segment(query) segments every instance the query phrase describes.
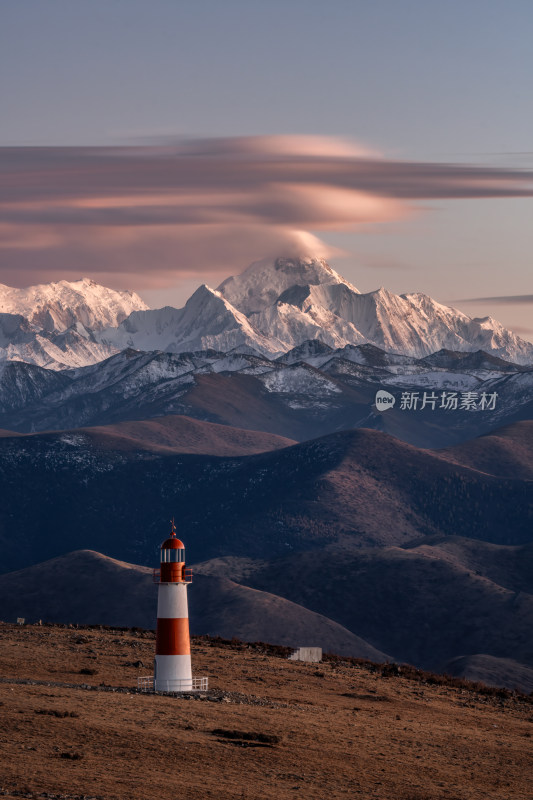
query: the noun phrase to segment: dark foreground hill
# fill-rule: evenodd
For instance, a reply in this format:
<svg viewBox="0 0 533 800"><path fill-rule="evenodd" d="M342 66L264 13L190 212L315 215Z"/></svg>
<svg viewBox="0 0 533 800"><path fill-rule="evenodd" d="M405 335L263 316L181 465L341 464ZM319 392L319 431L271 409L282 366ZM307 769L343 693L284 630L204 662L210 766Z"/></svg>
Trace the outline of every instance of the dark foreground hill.
<svg viewBox="0 0 533 800"><path fill-rule="evenodd" d="M336 544L351 548L422 543L426 536L459 536L506 545L521 545L533 539L533 482L529 479L533 448L533 422L524 422L479 440L442 451L421 450L380 432L362 429L342 432L304 443L247 456L224 457L170 452L130 437L125 449L123 436L116 446L108 435L104 447L87 432L0 438L0 483L3 491L0 512L0 549L4 571L19 568L75 549L92 548L122 560L152 564L161 538L161 523L175 516L189 548L189 561L232 555L266 559Z"/></svg>
<svg viewBox="0 0 533 800"><path fill-rule="evenodd" d="M533 622L533 548L496 546L465 540L448 540L407 550L394 547L343 551L326 549L317 561L316 553L303 553L269 562L235 558L214 559L197 566L189 594L191 628L194 633L237 637L247 641L264 640L295 647L303 644L321 646L324 650L383 662L390 659L439 672L451 671L494 685L533 691L533 658L529 637ZM21 618L54 622L155 627L156 590L150 569L117 561L91 551L79 551L0 577L0 610L5 621ZM475 560L479 568L473 573L469 564ZM496 563L499 571L487 578Z"/></svg>
<svg viewBox="0 0 533 800"><path fill-rule="evenodd" d="M533 689L533 655L530 632L533 626L533 546L509 547L456 539L442 541L411 548L365 548L349 551L331 547L324 551L318 560L313 552L290 555L269 563L245 564L246 576L240 577L238 563L231 569L225 559L208 561L197 568L212 575L233 571L234 578L256 588L272 592L333 619L397 660L441 672L448 671L450 661L459 657L492 656L490 683ZM465 674L475 675L476 662L464 662ZM510 683L509 663L498 664L498 659L513 660L515 671ZM488 680L487 668L483 668L483 679ZM528 677L524 680L523 667Z"/></svg>
<svg viewBox="0 0 533 800"><path fill-rule="evenodd" d="M286 800L300 796L315 800L350 798L392 800L529 800L532 708L529 698L405 671L336 659L318 665L287 661L279 649L199 639L192 642L193 673L209 676L210 690L207 696L171 697L136 693L137 675L150 673L154 649L153 633L141 631L8 626L0 624L0 792L7 798L90 800L175 800L176 796L194 800Z"/></svg>
<svg viewBox="0 0 533 800"><path fill-rule="evenodd" d="M152 569L114 560L93 551L84 550L68 554L29 568L0 576L0 612L4 620L13 621L21 617L33 622L38 619L48 622L134 626L154 628L156 623L157 589L152 577ZM312 642L331 652L385 662L387 656L335 621L272 593L251 588L233 581L228 577L197 574L190 589L190 624L193 633L244 639L250 641L261 640L296 647L305 642Z"/></svg>

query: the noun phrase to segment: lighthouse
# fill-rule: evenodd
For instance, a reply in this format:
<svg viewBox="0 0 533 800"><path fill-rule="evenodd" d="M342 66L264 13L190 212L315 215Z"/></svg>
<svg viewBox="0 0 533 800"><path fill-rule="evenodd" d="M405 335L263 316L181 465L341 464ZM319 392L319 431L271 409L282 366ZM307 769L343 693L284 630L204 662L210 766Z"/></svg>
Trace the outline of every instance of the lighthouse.
<svg viewBox="0 0 533 800"><path fill-rule="evenodd" d="M156 649L153 678L139 678L139 688L146 690L152 689L158 692L177 692L207 690L207 678L192 678L187 592L188 585L192 582L192 570L185 567L185 546L177 536L173 519L170 536L161 545L160 569L154 570L154 580L158 585L157 625L156 634Z"/></svg>

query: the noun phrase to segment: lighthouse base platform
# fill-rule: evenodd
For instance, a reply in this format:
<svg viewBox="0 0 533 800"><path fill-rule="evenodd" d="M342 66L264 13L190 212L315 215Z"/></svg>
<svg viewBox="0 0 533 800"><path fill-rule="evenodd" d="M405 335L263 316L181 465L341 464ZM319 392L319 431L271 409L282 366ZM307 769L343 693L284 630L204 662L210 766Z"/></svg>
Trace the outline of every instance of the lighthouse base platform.
<svg viewBox="0 0 533 800"><path fill-rule="evenodd" d="M137 687L139 691L152 693L156 691L166 693L193 692L202 692L208 690L208 677L196 677L180 679L170 679L166 680L157 678L157 690L155 686L154 676L146 676L144 677L139 677Z"/></svg>

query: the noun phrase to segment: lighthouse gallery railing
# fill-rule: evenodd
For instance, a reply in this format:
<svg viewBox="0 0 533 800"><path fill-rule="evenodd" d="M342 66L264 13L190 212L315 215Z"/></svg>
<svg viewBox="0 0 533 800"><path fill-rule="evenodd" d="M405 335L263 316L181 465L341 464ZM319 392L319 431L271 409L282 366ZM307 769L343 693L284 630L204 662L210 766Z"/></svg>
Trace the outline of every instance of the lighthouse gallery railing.
<svg viewBox="0 0 533 800"><path fill-rule="evenodd" d="M188 584L192 583L192 574L193 576L192 568L185 568L183 572L183 580L178 582ZM161 568L153 568L153 582L157 584L161 582Z"/></svg>

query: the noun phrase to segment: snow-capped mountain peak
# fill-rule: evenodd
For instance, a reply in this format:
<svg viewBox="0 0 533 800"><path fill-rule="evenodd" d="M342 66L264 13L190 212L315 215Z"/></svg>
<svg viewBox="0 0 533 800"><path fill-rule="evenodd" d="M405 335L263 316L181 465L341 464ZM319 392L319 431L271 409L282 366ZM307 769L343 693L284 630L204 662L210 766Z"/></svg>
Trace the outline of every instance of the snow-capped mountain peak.
<svg viewBox="0 0 533 800"><path fill-rule="evenodd" d="M94 333L108 326L116 327L134 311L148 308L139 296L129 291L116 291L103 286L88 277L71 282L64 280L47 284L40 284L21 289L0 285L0 360L21 361L53 369L62 369L82 366L100 361L116 351L105 344L96 342Z"/></svg>
<svg viewBox="0 0 533 800"><path fill-rule="evenodd" d="M252 263L242 274L228 278L219 285L218 290L232 305L247 316L263 310L274 303L284 292L294 286L343 284L356 294L360 292L330 267L324 259L310 257L266 259Z"/></svg>
<svg viewBox="0 0 533 800"><path fill-rule="evenodd" d="M88 330L100 330L106 327L119 325L132 311L149 308L140 297L131 291L116 291L101 285L87 277L71 282L64 280L47 284L40 284L21 289L0 285L0 313L19 314L42 330L63 332L80 322Z"/></svg>
<svg viewBox="0 0 533 800"><path fill-rule="evenodd" d="M135 293L111 291L89 279L36 286L23 290L0 286L0 360L19 360L55 369L94 363L125 348L176 353L212 350L226 353L236 351L274 358L307 342L318 341L334 350L368 344L405 357L423 358L442 349L458 352L483 351L518 364L533 364L533 346L489 317L472 319L460 311L444 305L421 293L396 295L383 287L364 294L330 268L322 258L280 258L256 262L240 275L226 279L216 290L202 284L181 309L169 307L151 311Z"/></svg>

